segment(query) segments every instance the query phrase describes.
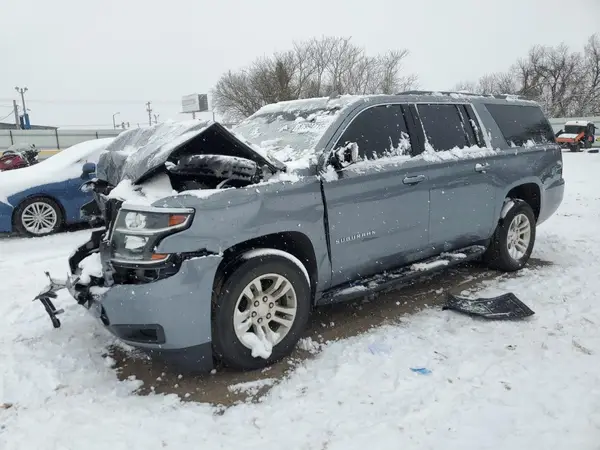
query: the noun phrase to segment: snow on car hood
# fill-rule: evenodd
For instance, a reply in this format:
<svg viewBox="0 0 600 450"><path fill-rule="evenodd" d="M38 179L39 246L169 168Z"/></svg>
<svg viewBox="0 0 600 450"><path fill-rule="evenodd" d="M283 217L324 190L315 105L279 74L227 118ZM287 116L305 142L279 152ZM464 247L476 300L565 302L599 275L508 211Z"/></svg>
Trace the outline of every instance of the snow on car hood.
<svg viewBox="0 0 600 450"><path fill-rule="evenodd" d="M233 156L243 157L254 161L261 166L267 165L272 171L282 171L286 169L285 165L263 152L240 136L232 133L217 122L192 120L193 121L177 122L170 121L152 126L129 130L119 135L107 148L107 152L102 155L98 164L97 177L116 187L122 180L129 180L133 184L137 184L158 172L170 158L175 157L179 154L201 153L197 149L201 149L203 143L219 144L219 148L211 151L223 154L229 153ZM192 141L198 142L197 148L192 148Z"/></svg>
<svg viewBox="0 0 600 450"><path fill-rule="evenodd" d="M35 187L53 183L57 183L81 176L82 172L82 167L85 162L97 162L101 153L115 138L103 138L90 140L71 146L48 158L32 166L0 172L0 202L10 204L8 198L15 194Z"/></svg>

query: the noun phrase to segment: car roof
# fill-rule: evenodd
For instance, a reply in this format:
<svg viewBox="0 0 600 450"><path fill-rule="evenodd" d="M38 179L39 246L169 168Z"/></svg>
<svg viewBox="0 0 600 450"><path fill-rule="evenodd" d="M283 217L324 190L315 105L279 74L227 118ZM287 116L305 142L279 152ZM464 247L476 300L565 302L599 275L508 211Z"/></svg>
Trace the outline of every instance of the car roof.
<svg viewBox="0 0 600 450"><path fill-rule="evenodd" d="M565 124L565 126L586 126L592 122L585 120L573 120L571 121L567 121Z"/></svg>
<svg viewBox="0 0 600 450"><path fill-rule="evenodd" d="M406 91L391 95L369 95L362 97L365 102L384 103L396 102L401 103L462 103L466 104L471 103L496 104L514 104L524 106L538 106L537 102L523 98L519 96L507 94L501 95L490 95L476 94L464 92L436 91Z"/></svg>

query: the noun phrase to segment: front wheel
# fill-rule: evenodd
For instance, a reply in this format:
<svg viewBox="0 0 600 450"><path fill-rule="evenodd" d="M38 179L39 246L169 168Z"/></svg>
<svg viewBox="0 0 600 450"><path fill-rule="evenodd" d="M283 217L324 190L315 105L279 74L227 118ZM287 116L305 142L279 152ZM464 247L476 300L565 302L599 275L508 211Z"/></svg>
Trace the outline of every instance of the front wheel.
<svg viewBox="0 0 600 450"><path fill-rule="evenodd" d="M271 254L266 251L241 263L235 271L228 277L215 297L213 308L213 347L216 357L228 367L243 370L252 370L262 368L283 358L291 353L306 327L309 318L311 293L309 282L300 262L291 255L281 252Z"/></svg>
<svg viewBox="0 0 600 450"><path fill-rule="evenodd" d="M534 246L536 234L536 222L534 213L530 205L522 200L513 200L513 205L506 214L505 217L500 220L492 238L490 245L484 255L484 259L490 268L511 272L519 270L526 264L530 257Z"/></svg>
<svg viewBox="0 0 600 450"><path fill-rule="evenodd" d="M35 197L25 200L16 210L14 216L14 223L16 231L22 234L26 234L32 236L44 236L56 232L61 228L63 221L63 215L60 207L54 200L44 197Z"/></svg>

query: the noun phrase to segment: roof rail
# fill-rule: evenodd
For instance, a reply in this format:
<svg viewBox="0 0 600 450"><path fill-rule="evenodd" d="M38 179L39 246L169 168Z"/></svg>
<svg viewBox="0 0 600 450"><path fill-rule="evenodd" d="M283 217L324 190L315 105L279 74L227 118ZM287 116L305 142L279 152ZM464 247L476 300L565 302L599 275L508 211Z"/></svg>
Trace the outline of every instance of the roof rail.
<svg viewBox="0 0 600 450"><path fill-rule="evenodd" d="M516 99L525 99L525 97L515 94L480 94L468 92L454 91L431 91L413 90L396 93L396 95L437 95L435 94L449 95L453 94L467 96L487 97L499 99L515 98Z"/></svg>

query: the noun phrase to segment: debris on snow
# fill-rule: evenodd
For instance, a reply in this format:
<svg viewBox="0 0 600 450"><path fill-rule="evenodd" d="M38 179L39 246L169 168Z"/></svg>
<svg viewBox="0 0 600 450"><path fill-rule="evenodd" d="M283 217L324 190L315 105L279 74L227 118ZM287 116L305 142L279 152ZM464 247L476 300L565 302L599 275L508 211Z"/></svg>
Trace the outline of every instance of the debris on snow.
<svg viewBox="0 0 600 450"><path fill-rule="evenodd" d="M411 371L418 374L423 375L428 375L432 373L432 371L426 368L410 368Z"/></svg>
<svg viewBox="0 0 600 450"><path fill-rule="evenodd" d="M449 293L447 300L442 309L445 310L452 310L474 316L479 316L488 319L519 319L528 317L534 314L532 310L515 296L514 294L509 292L492 297L484 298L468 298L457 296Z"/></svg>

